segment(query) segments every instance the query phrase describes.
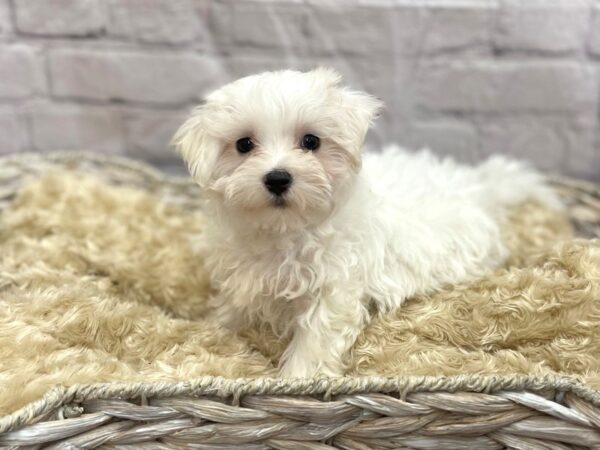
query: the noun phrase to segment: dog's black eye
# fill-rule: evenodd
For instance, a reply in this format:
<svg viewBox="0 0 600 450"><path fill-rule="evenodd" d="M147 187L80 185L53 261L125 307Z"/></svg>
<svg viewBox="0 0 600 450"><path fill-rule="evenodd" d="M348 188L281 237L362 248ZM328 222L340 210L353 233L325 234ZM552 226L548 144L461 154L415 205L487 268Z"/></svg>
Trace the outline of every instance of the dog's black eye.
<svg viewBox="0 0 600 450"><path fill-rule="evenodd" d="M237 151L242 154L250 152L254 147L255 145L253 141L250 138L247 137L237 140L236 145Z"/></svg>
<svg viewBox="0 0 600 450"><path fill-rule="evenodd" d="M301 144L301 146L305 149L309 150L314 151L318 149L320 145L320 138L311 134L307 134L302 137Z"/></svg>

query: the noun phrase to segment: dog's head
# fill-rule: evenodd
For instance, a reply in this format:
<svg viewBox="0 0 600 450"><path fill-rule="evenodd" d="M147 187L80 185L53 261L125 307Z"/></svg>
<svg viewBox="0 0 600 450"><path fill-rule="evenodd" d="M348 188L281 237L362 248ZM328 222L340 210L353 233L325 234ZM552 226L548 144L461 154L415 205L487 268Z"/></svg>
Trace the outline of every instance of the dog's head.
<svg viewBox="0 0 600 450"><path fill-rule="evenodd" d="M281 232L318 223L328 217L347 192L360 168L360 154L366 133L375 114L381 105L378 100L364 93L353 91L341 86L341 77L334 71L327 69L317 69L306 73L291 71L268 72L243 78L225 86L208 96L206 103L198 107L176 133L173 142L185 160L193 177L225 214L232 215L246 226Z"/></svg>

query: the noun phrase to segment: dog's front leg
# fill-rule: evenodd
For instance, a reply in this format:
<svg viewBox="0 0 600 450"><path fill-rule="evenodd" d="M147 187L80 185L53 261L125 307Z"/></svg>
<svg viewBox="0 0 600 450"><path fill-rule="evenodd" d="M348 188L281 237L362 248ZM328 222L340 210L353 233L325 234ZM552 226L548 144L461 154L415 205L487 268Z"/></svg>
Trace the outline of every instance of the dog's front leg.
<svg viewBox="0 0 600 450"><path fill-rule="evenodd" d="M349 294L346 290L318 298L298 319L291 342L282 357L280 365L280 376L285 377L314 377L315 375L342 376L344 372L343 356L352 345L363 328L367 317L367 310L361 302L361 297Z"/></svg>

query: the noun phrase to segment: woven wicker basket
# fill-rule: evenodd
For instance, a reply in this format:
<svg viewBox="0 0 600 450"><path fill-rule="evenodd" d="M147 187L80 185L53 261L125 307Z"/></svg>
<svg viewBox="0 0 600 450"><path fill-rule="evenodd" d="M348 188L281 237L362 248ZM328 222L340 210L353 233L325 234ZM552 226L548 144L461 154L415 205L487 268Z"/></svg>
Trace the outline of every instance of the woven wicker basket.
<svg viewBox="0 0 600 450"><path fill-rule="evenodd" d="M600 448L600 393L573 378L550 377L514 376L405 377L391 378L371 377L303 380L256 379L240 380L206 377L183 383L118 383L56 387L39 400L0 420L0 448L207 449L358 449L499 449L503 448L536 449ZM80 154L27 155L0 157L0 211L9 203L25 179L55 167L67 168L96 174L113 183L140 187L161 197L165 202L192 207L201 207L195 186L185 178L168 178L144 165L125 160ZM581 236L600 237L600 188L588 183L553 178L552 183L566 199L573 220Z"/></svg>

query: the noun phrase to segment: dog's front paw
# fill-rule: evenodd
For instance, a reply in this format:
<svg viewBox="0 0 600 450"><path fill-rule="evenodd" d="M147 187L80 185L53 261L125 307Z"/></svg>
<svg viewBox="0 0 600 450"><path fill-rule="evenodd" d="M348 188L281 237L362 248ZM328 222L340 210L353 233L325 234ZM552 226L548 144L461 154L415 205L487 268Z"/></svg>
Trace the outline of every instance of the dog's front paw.
<svg viewBox="0 0 600 450"><path fill-rule="evenodd" d="M294 358L292 357L284 362L280 369L279 375L283 378L312 378L320 376L335 377L343 376L343 367L308 359L307 361L300 358Z"/></svg>

